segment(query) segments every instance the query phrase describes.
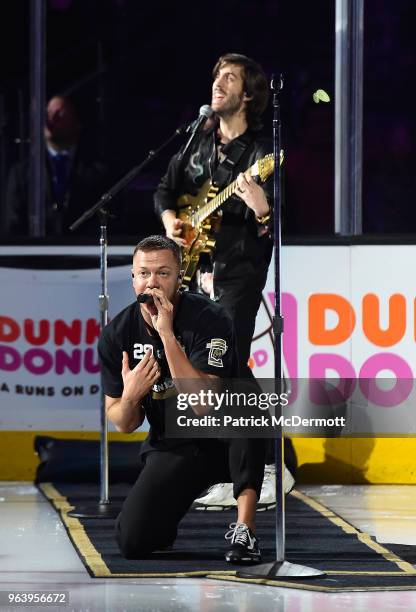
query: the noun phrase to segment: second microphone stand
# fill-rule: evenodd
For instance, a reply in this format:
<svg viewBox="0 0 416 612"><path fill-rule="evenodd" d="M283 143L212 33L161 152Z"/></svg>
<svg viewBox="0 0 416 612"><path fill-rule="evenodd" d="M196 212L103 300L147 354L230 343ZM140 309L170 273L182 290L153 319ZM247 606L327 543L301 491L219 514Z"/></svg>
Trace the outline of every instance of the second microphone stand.
<svg viewBox="0 0 416 612"><path fill-rule="evenodd" d="M108 206L115 196L134 180L150 162L154 159L175 139L188 131L189 126L182 126L177 129L174 134L157 149L149 151L148 155L142 163L132 169L94 204L91 208L87 209L70 227L71 232L75 230L94 215L98 215L100 224L100 274L101 284L99 297L100 329L104 328L108 321L108 308L109 302L107 276L107 253L108 249L107 230ZM105 408L105 397L101 383L100 400L100 498L98 502L85 506L76 507L67 514L77 518L114 518L120 513L120 504L109 503L109 467L108 444L108 426Z"/></svg>

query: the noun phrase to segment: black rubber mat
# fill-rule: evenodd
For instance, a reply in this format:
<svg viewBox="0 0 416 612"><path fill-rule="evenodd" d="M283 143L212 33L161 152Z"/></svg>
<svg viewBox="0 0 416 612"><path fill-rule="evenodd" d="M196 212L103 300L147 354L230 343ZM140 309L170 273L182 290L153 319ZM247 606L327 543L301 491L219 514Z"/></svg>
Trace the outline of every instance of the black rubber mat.
<svg viewBox="0 0 416 612"><path fill-rule="evenodd" d="M367 534L361 532L313 499L295 490L286 498L286 560L292 563L312 567L327 572L325 577L293 580L282 577L278 581L260 578L243 579L236 576L236 571L244 569L225 563L224 556L227 542L223 539L229 524L235 520L235 511L207 512L190 511L180 524L177 538L172 550L154 553L143 560L125 560L120 554L114 536L114 519L79 519L68 517L67 512L71 507L96 502L100 496L98 486L85 484L47 484L39 484L40 490L61 514L64 525L81 559L92 577L134 577L207 576L220 579L325 591L416 589L415 546L396 546L389 548L379 544ZM264 564L275 560L275 510L257 513L257 527ZM128 485L117 484L111 487L111 502L120 506L128 490Z"/></svg>

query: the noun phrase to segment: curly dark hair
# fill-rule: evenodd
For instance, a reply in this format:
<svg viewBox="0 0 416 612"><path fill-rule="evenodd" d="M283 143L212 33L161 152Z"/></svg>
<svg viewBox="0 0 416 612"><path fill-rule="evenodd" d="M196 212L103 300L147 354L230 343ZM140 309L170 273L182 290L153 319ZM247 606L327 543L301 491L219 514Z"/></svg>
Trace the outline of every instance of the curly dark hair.
<svg viewBox="0 0 416 612"><path fill-rule="evenodd" d="M147 252L157 250L170 250L173 254L173 255L180 269L182 260L181 254L181 250L177 243L171 239L165 236L161 235L152 235L141 240L136 246L133 253L133 259L136 254L139 251Z"/></svg>
<svg viewBox="0 0 416 612"><path fill-rule="evenodd" d="M269 89L267 77L259 64L253 60L244 55L235 53L227 53L219 58L213 70L213 78L215 79L220 69L226 64L232 64L242 67L244 90L247 96L251 98L247 103L246 110L247 123L252 130L259 130L262 126L260 118L267 106L269 98Z"/></svg>

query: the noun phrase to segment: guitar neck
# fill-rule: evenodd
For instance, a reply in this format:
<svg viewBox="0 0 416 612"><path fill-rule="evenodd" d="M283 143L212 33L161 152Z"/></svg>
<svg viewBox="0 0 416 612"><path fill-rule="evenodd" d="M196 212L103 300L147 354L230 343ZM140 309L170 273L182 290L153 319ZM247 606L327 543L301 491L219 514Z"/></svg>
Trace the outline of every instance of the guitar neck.
<svg viewBox="0 0 416 612"><path fill-rule="evenodd" d="M191 221L193 226L197 226L201 223L208 217L218 208L236 191L237 187L237 181L235 180L226 187L226 188L205 204L196 212L191 216ZM251 166L250 172L252 168Z"/></svg>
<svg viewBox="0 0 416 612"><path fill-rule="evenodd" d="M205 203L192 214L190 215L189 220L193 227L197 227L228 199L237 189L237 180L235 180L208 202ZM274 165L274 161L273 154L269 154L258 160L251 166L247 169L246 173L250 173L251 176L259 176L261 181L264 182L273 171ZM283 160L283 150L280 153L280 165Z"/></svg>

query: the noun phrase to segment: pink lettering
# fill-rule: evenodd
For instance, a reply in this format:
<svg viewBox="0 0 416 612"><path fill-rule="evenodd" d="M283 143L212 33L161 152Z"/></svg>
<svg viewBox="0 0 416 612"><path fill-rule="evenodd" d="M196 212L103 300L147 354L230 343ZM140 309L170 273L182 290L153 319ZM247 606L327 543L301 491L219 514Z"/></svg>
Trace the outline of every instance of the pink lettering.
<svg viewBox="0 0 416 612"><path fill-rule="evenodd" d="M84 353L84 369L89 373L98 373L100 370L98 359L94 362L94 357L96 357L97 353L95 349L87 348Z"/></svg>
<svg viewBox="0 0 416 612"><path fill-rule="evenodd" d="M53 367L53 359L51 355L46 350L40 349L31 349L25 353L23 357L23 361L24 365L29 372L33 374L40 375L45 374L50 371Z"/></svg>
<svg viewBox="0 0 416 612"><path fill-rule="evenodd" d="M340 393L343 400L349 399L354 391L356 386L356 373L351 363L346 358L339 355L326 353L316 354L311 356L309 362L309 377L315 379L320 379L329 380L334 389L327 389L329 403L337 404L340 400ZM339 379L327 377L328 370L334 370L338 375ZM311 398L313 402L319 404L320 400L317 398ZM310 393L313 394L313 386Z"/></svg>
<svg viewBox="0 0 416 612"><path fill-rule="evenodd" d="M20 367L21 363L21 359L19 353L14 348L5 346L0 346L0 370L9 371L16 371Z"/></svg>
<svg viewBox="0 0 416 612"><path fill-rule="evenodd" d="M264 350L258 350L253 353L253 358L257 367L261 367L265 365L268 361L268 355L266 351Z"/></svg>
<svg viewBox="0 0 416 612"><path fill-rule="evenodd" d="M74 349L71 354L69 354L62 350L57 350L56 353L56 367L55 365L56 373L59 375L63 374L66 369L70 370L73 374L78 374L81 369L81 349Z"/></svg>
<svg viewBox="0 0 416 612"><path fill-rule="evenodd" d="M397 406L406 400L409 396L413 387L413 374L409 366L406 361L397 355L390 353L380 353L367 359L361 368L359 375L360 379L359 383L361 391L366 398L373 403L379 406L388 407ZM392 372L392 378L396 379L395 385L391 388L387 390L381 388L383 378L378 385L376 375L383 370L388 370Z"/></svg>

